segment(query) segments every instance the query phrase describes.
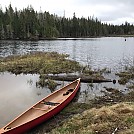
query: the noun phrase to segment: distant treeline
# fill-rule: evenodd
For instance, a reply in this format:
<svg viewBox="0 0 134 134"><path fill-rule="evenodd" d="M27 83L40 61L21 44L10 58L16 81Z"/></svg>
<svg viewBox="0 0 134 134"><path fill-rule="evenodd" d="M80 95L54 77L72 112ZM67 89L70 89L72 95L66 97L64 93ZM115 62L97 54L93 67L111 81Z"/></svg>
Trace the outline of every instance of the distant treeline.
<svg viewBox="0 0 134 134"><path fill-rule="evenodd" d="M34 9L30 6L22 10L17 11L16 7L14 11L10 3L8 9L7 6L5 11L4 12L1 8L0 11L0 39L41 39L52 38L63 37L61 38L68 37L74 38L81 37L88 37L107 36L128 35L133 35L134 33L134 25L130 25L130 23L126 22L125 24L119 25L115 25L103 23L96 18L90 17L86 18L82 17L83 18L77 18L75 14L76 13L74 13L72 18L65 18L65 16L61 17L51 14L48 12L40 12L34 11Z"/></svg>

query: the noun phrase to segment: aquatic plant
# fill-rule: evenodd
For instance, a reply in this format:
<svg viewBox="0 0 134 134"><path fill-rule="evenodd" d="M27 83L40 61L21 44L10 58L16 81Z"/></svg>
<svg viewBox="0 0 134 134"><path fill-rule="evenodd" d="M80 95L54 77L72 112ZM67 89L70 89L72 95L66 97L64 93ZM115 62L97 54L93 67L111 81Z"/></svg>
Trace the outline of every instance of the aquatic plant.
<svg viewBox="0 0 134 134"><path fill-rule="evenodd" d="M79 63L78 62L67 59L68 55L64 54L59 54L56 52L34 52L36 53L32 53L24 55L13 56L9 56L3 59L0 63L0 72L8 71L17 74L23 73L28 74L28 73L32 74L34 73L45 74L51 74L68 73L78 71L79 71L81 67Z"/></svg>

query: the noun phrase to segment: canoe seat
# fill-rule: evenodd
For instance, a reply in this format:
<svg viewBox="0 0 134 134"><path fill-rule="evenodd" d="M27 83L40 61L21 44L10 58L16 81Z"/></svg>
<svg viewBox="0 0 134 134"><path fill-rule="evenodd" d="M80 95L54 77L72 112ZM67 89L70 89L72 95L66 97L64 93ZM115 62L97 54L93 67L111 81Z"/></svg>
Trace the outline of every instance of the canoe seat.
<svg viewBox="0 0 134 134"><path fill-rule="evenodd" d="M63 92L63 96L70 94L68 93L75 91L73 90L75 89L72 88L68 89L64 94Z"/></svg>
<svg viewBox="0 0 134 134"><path fill-rule="evenodd" d="M75 89L71 88L67 90L70 92L73 92L74 90Z"/></svg>
<svg viewBox="0 0 134 134"><path fill-rule="evenodd" d="M46 105L55 106L58 104L61 104L57 102L44 101L40 102Z"/></svg>
<svg viewBox="0 0 134 134"><path fill-rule="evenodd" d="M32 107L33 109L45 111L49 110L51 107L51 106L46 107L48 108L42 108Z"/></svg>
<svg viewBox="0 0 134 134"><path fill-rule="evenodd" d="M69 93L69 91L68 91L64 93L63 92L63 96L70 94Z"/></svg>

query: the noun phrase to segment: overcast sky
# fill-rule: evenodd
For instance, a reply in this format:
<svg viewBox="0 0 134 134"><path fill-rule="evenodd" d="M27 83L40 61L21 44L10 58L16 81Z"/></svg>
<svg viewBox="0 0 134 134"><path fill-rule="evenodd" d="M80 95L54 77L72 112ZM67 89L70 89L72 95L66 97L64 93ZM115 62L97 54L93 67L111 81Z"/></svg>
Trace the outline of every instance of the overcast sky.
<svg viewBox="0 0 134 134"><path fill-rule="evenodd" d="M32 6L35 10L40 11L40 8L44 13L44 11L48 11L53 14L54 13L58 15L59 16L63 16L65 10L65 17L72 17L74 12L75 12L76 16L81 18L82 16L86 18L92 16L96 17L103 22L105 22L113 24L124 24L125 22L126 21L134 24L134 0L0 0L0 4L3 10L11 3L12 7L17 7L18 10L21 9L28 7L28 5L32 5Z"/></svg>

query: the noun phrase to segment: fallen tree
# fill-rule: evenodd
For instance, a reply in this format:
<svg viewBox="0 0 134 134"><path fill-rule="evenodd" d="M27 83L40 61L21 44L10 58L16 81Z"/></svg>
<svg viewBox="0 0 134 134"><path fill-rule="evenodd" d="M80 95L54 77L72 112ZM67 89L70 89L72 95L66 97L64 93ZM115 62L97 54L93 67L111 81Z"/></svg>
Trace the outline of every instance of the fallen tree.
<svg viewBox="0 0 134 134"><path fill-rule="evenodd" d="M106 79L102 77L98 77L98 78L88 76L80 75L42 75L44 76L40 76L43 77L45 79L59 80L62 81L72 81L78 78L81 78L81 82L86 83L96 83L107 82L111 82L116 83L116 81L114 80Z"/></svg>

